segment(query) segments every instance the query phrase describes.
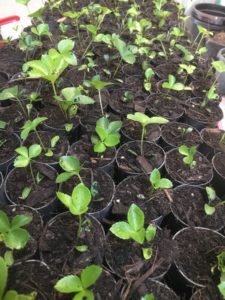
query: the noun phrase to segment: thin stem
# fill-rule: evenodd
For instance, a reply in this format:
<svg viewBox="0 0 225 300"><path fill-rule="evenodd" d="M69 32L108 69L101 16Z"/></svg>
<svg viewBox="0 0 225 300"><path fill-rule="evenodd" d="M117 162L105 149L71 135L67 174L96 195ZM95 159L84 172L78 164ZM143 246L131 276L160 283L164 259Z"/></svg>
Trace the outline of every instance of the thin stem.
<svg viewBox="0 0 225 300"><path fill-rule="evenodd" d="M103 108L101 95L100 90L98 90L99 100L102 114L102 116L104 116L104 112Z"/></svg>
<svg viewBox="0 0 225 300"><path fill-rule="evenodd" d="M83 183L83 181L79 173L77 175L81 183Z"/></svg>
<svg viewBox="0 0 225 300"><path fill-rule="evenodd" d="M57 96L57 94L55 86L55 82L53 81L51 81L52 86L53 90L55 96Z"/></svg>
<svg viewBox="0 0 225 300"><path fill-rule="evenodd" d="M46 152L46 149L39 134L37 130L35 128L34 130L38 139L40 143L42 148L43 148L44 152Z"/></svg>
<svg viewBox="0 0 225 300"><path fill-rule="evenodd" d="M163 41L160 41L163 51L166 57L166 60L168 60L168 56L166 52L165 48L162 42Z"/></svg>
<svg viewBox="0 0 225 300"><path fill-rule="evenodd" d="M31 161L29 164L31 176L35 187L37 186L36 183L35 177L33 171L33 167L32 169Z"/></svg>
<svg viewBox="0 0 225 300"><path fill-rule="evenodd" d="M16 97L16 102L17 100L18 104L20 107L25 116L28 117L27 113L24 107L19 98Z"/></svg>
<svg viewBox="0 0 225 300"><path fill-rule="evenodd" d="M77 216L79 217L79 221L77 234L77 238L79 238L81 233L82 221L82 216L81 215Z"/></svg>
<svg viewBox="0 0 225 300"><path fill-rule="evenodd" d="M143 156L143 146L145 131L145 126L143 126L142 129L141 142L141 156Z"/></svg>
<svg viewBox="0 0 225 300"><path fill-rule="evenodd" d="M122 60L122 58L121 58L118 65L117 66L117 67L113 75L113 77L114 79L118 71L120 66L121 66Z"/></svg>

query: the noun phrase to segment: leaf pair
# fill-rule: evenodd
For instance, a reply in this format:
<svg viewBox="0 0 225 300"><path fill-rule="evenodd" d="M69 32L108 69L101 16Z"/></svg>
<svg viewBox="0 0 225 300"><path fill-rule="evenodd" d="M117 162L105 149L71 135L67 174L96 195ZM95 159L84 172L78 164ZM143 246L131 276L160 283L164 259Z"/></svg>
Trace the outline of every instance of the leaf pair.
<svg viewBox="0 0 225 300"><path fill-rule="evenodd" d="M190 87L186 87L184 84L176 82L176 78L172 75L170 74L168 78L168 82L163 82L162 87L166 89L169 89L177 91L190 90L192 89Z"/></svg>
<svg viewBox="0 0 225 300"><path fill-rule="evenodd" d="M196 166L196 161L194 161L194 156L195 156L197 152L197 148L196 146L188 147L185 145L181 145L183 146L180 146L178 150L181 155L186 156L183 158L183 162L188 165L192 168Z"/></svg>
<svg viewBox="0 0 225 300"><path fill-rule="evenodd" d="M154 190L163 189L168 189L173 187L173 185L171 181L169 179L165 178L161 178L161 175L158 169L154 169L151 173L149 179L154 189Z"/></svg>
<svg viewBox="0 0 225 300"><path fill-rule="evenodd" d="M33 120L27 120L23 126L22 129L20 136L23 141L25 141L29 135L30 133L31 132L36 130L37 126L41 124L49 118L45 117L38 117Z"/></svg>
<svg viewBox="0 0 225 300"><path fill-rule="evenodd" d="M32 159L40 155L42 150L41 146L37 144L33 144L28 148L24 146L17 148L15 151L19 154L14 161L14 167L17 168L22 168L27 167Z"/></svg>
<svg viewBox="0 0 225 300"><path fill-rule="evenodd" d="M127 115L127 119L134 121L139 123L144 127L151 124L165 124L169 122L166 118L160 117L149 117L145 114L140 112L136 112L133 114L129 114Z"/></svg>
<svg viewBox="0 0 225 300"><path fill-rule="evenodd" d="M76 157L70 156L62 156L59 161L59 163L60 167L66 172L64 172L58 175L56 179L56 183L61 183L66 181L70 179L71 177L79 175L81 168L80 162Z"/></svg>

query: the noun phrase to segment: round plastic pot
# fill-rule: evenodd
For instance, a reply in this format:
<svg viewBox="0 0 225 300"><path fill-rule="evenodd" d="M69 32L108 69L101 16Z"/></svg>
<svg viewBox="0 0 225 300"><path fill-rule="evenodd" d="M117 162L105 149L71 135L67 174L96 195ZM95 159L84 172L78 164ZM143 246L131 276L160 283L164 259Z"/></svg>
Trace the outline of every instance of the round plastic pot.
<svg viewBox="0 0 225 300"><path fill-rule="evenodd" d="M177 241L178 237L182 236L182 235L185 231L189 231L194 230L199 231L199 241L203 239L208 233L212 235L213 240L217 238L221 239L223 242L223 246L225 243L225 237L221 234L216 231L214 231L210 229L199 227L187 227L189 228L184 228L179 231L173 236L173 240L174 240L178 243ZM187 270L185 270L183 266L178 262L178 257L176 257L174 263L179 272L182 276L187 284L194 287L205 287L207 284L207 280L204 285L203 282L195 280L187 275ZM189 253L188 249L179 249L178 245L178 250L182 256L186 254L187 252ZM190 241L190 249L194 247L195 246L193 243L194 239ZM209 249L210 252L213 249ZM189 268L191 268L191 265L189 265ZM215 248L215 252L217 251ZM215 257L216 259L216 255L215 253ZM212 262L208 262L209 264Z"/></svg>
<svg viewBox="0 0 225 300"><path fill-rule="evenodd" d="M212 160L212 162L214 173L213 184L217 192L217 193L220 197L224 197L225 195L225 177L217 168L215 164L216 158L217 160L219 156L223 156L220 159L220 161L225 159L225 154L218 152L220 153L215 154Z"/></svg>
<svg viewBox="0 0 225 300"><path fill-rule="evenodd" d="M0 71L0 88L3 88L4 86L8 81L10 76L9 75L9 74L3 71Z"/></svg>
<svg viewBox="0 0 225 300"><path fill-rule="evenodd" d="M205 128L200 131L201 138L203 142L200 146L199 149L199 151L203 154L210 160L212 160L212 159L215 154L216 153L221 151L223 149L219 149L219 145L218 148L215 148L207 142L204 138L204 134L208 132L206 131L213 131L217 132L216 131L220 132L219 129L213 128Z"/></svg>
<svg viewBox="0 0 225 300"><path fill-rule="evenodd" d="M2 208L9 203L7 198L5 194L4 187L4 179L2 174L0 171L0 209Z"/></svg>
<svg viewBox="0 0 225 300"><path fill-rule="evenodd" d="M225 72L219 73L220 72L216 72L216 76L218 77L218 88L220 92L221 93L223 94L221 95L225 95ZM224 47L220 49L217 54L217 58L225 63L225 45L222 46Z"/></svg>

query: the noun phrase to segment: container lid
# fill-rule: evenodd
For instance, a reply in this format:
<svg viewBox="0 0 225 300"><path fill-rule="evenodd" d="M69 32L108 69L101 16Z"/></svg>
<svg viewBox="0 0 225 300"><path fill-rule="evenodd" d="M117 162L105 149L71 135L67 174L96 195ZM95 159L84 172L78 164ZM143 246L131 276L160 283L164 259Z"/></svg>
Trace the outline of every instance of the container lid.
<svg viewBox="0 0 225 300"><path fill-rule="evenodd" d="M208 24L217 25L223 27L225 27L225 6L218 5L216 4L205 3L201 3L195 5L192 11L192 17L197 18L195 19L199 20Z"/></svg>

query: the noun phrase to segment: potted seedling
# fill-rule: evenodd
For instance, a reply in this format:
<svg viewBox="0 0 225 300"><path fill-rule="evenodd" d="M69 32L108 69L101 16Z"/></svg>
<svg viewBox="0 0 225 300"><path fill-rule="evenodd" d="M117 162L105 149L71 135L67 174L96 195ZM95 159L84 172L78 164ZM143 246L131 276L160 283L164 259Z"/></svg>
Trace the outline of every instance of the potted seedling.
<svg viewBox="0 0 225 300"><path fill-rule="evenodd" d="M169 91L165 93L168 93L170 91L177 91L175 92L186 91L191 90L191 88L187 86L186 87L183 83L177 82L176 83L176 79L175 76L174 76L170 74L168 77L168 81L164 81L162 84L162 88L166 91Z"/></svg>
<svg viewBox="0 0 225 300"><path fill-rule="evenodd" d="M225 201L220 200L218 203L218 198L215 191L212 187L207 186L206 189L206 191L208 199L208 203L205 203L204 208L204 212L205 210L206 215L210 216L214 214L215 213L217 208L225 204Z"/></svg>
<svg viewBox="0 0 225 300"><path fill-rule="evenodd" d="M35 292L31 292L31 293L26 295L17 293L17 291L13 290L8 290L7 292L6 288L8 280L8 266L6 262L3 257L0 257L0 271L1 275L0 288L0 299L5 300L19 299L24 300L35 300L37 296L37 293Z"/></svg>

